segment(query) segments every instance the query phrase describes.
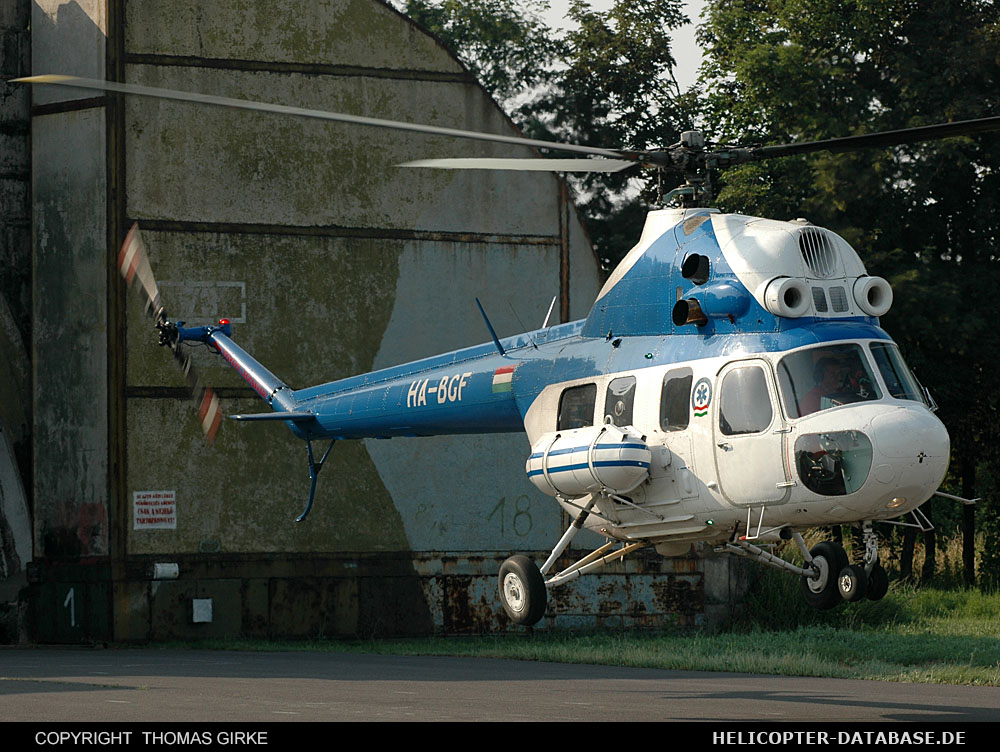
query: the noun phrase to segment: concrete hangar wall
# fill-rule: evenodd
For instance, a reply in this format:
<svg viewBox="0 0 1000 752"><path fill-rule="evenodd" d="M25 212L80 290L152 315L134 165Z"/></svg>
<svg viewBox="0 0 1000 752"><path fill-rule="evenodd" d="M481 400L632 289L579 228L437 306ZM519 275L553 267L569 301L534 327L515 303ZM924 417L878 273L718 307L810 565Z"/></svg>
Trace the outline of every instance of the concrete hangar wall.
<svg viewBox="0 0 1000 752"><path fill-rule="evenodd" d="M192 324L230 317L237 341L294 388L340 378L489 339L472 299L478 294L502 336L539 323L555 293L563 321L585 316L599 288L598 264L559 180L552 175L398 169L408 159L448 155L531 156L528 150L162 101L42 88L33 91L32 124L34 232L34 561L31 571L31 632L39 641L135 640L229 635L292 636L458 632L503 628L494 580L501 561L513 551L545 552L562 531L561 512L525 479L526 439L520 434L337 443L320 478L316 504L307 522L295 524L309 490L304 446L281 426L225 423L212 447L206 448L182 380L156 340L136 295L126 294L112 263L130 222L140 220L168 314ZM56 72L505 134L515 130L487 94L438 42L380 0L302 1L275 6L262 0L74 0L34 0L31 19L33 73ZM626 575L589 578L556 594L543 626L700 619L706 604L702 562L637 559ZM261 411L263 404L220 358L195 350L195 365L221 395L226 413ZM150 491L173 499L174 520L161 525L137 522L136 507ZM177 564L176 579L156 579L156 564Z"/></svg>

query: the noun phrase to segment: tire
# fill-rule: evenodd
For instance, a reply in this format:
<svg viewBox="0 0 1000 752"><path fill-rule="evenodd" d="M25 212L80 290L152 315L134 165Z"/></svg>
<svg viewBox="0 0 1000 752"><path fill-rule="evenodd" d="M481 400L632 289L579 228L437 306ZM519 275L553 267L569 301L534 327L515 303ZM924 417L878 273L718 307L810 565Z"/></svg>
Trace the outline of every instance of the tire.
<svg viewBox="0 0 1000 752"><path fill-rule="evenodd" d="M832 608L842 601L837 585L838 575L848 564L847 556L842 546L833 542L826 541L818 544L809 551L815 565L820 571L812 577L801 577L801 589L808 604L816 609L823 610Z"/></svg>
<svg viewBox="0 0 1000 752"><path fill-rule="evenodd" d="M880 600L888 593L888 577L884 568L877 561L868 575L867 599L874 601Z"/></svg>
<svg viewBox="0 0 1000 752"><path fill-rule="evenodd" d="M507 559L500 568L498 579L499 594L504 610L510 619L517 624L525 626L533 626L543 617L546 607L547 593L543 578L534 562L524 555L516 555Z"/></svg>
<svg viewBox="0 0 1000 752"><path fill-rule="evenodd" d="M848 565L841 570L837 578L837 588L842 599L847 602L857 602L864 598L868 589L868 578L862 566L856 565Z"/></svg>

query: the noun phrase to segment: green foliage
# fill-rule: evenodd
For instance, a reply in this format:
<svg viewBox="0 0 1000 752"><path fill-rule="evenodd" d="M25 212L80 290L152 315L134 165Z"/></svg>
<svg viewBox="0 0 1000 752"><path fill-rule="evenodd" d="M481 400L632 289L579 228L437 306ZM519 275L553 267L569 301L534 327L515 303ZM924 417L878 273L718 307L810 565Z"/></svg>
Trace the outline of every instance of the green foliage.
<svg viewBox="0 0 1000 752"><path fill-rule="evenodd" d="M608 11L597 11L581 0L574 0L567 14L568 30L562 37L546 25L541 15L549 5L543 0L404 0L402 10L433 32L469 67L529 137L609 148L636 149L655 148L677 142L680 131L690 127L694 95L681 93L673 73L675 62L671 53L670 32L686 23L681 0L618 0ZM587 223L593 244L606 267L613 267L636 241L647 209L656 196L656 175L625 173L571 176L579 208Z"/></svg>
<svg viewBox="0 0 1000 752"><path fill-rule="evenodd" d="M533 89L550 82L556 61L564 54L564 45L553 34L541 16L548 8L548 3L542 0L421 0L405 0L401 5L401 10L436 35L472 71L487 90L503 105L526 95Z"/></svg>
<svg viewBox="0 0 1000 752"><path fill-rule="evenodd" d="M978 582L984 590L994 593L1000 593L1000 520L1000 490L996 481L1000 475L995 472L991 474L981 473L984 479L977 491L984 500L977 505L977 529L987 544L978 548Z"/></svg>
<svg viewBox="0 0 1000 752"><path fill-rule="evenodd" d="M670 32L686 23L680 0L619 0L606 12L595 11L581 0L573 0L567 19L575 24L566 36L566 54L555 84L518 111L526 131L533 137L612 148L643 150L661 147L678 141L680 132L691 127L691 95L682 96L673 73L675 62L670 49ZM647 210L655 200L657 175L647 172L637 176L633 171L609 174L593 174L570 177L594 245L606 268L613 268L636 241Z"/></svg>

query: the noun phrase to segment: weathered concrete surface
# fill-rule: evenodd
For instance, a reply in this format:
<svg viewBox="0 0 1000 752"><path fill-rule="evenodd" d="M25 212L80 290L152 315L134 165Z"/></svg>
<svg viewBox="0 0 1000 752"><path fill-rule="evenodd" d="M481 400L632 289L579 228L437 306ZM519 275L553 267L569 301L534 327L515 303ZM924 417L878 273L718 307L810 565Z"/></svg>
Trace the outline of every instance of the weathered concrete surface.
<svg viewBox="0 0 1000 752"><path fill-rule="evenodd" d="M279 63L323 64L395 70L437 71L460 74L463 68L431 38L406 21L389 5L369 0L323 0L286 6L278 13L272 4L262 4L256 0L236 0L215 4L209 9L202 3L132 0L126 4L126 44L133 53L185 56L226 60L266 60Z"/></svg>
<svg viewBox="0 0 1000 752"><path fill-rule="evenodd" d="M9 340L14 336L6 330L12 322L21 347L5 342L0 343L3 359L18 358L25 362L24 342L30 341L31 295L31 261L30 104L31 96L29 87L10 83L9 79L30 74L30 0L9 0L0 7L0 126L0 297L6 310L0 313L0 336ZM27 393L19 392L20 401L30 403ZM8 431L14 429L8 420Z"/></svg>
<svg viewBox="0 0 1000 752"><path fill-rule="evenodd" d="M503 333L520 331L519 316L537 327L560 286L560 183L551 175L464 173L396 168L397 162L456 151L454 140L137 99L127 102L125 124L128 216L142 220L169 314L190 321L224 315L237 321L235 339L293 387L315 384L487 340L472 299L480 295ZM226 425L210 454L198 452L194 418L183 423L183 404L172 418L164 389L182 385L151 340L137 304L128 304L128 490L177 489L178 530L129 532L129 553L196 552L204 539L218 540L221 551L486 550L545 547L558 531L560 513L537 498L529 511L523 437L473 437L366 443L366 449L336 446L321 479L316 511L303 526L284 527L289 505L273 501L305 498L303 448L282 429ZM381 2L349 3L332 12L305 2L298 31L283 23L260 26L252 2L235 2L208 14L199 4L129 4L126 78L132 82L510 134L514 129L481 88L467 80L460 65L434 41ZM568 234L580 311L585 311L598 287L597 263L575 218ZM217 357L195 351L195 365L212 384L236 388L242 383ZM530 149L458 144L469 153L531 153ZM174 423L143 439L144 426L163 420ZM220 512L219 498L238 501ZM248 61L265 61L269 69L254 68Z"/></svg>
<svg viewBox="0 0 1000 752"><path fill-rule="evenodd" d="M295 524L294 519L303 509L309 492L305 448L281 426L226 425L212 449L206 449L192 405L180 399L129 399L127 428L129 436L127 485L130 491L174 490L177 508L176 529L133 529L131 512L127 517L129 522L128 545L130 554L160 553L164 554L258 552L400 551L408 548L399 514L361 443L340 441L334 448L320 476L315 506L306 523ZM227 399L226 411L248 412L260 409L259 401Z"/></svg>
<svg viewBox="0 0 1000 752"><path fill-rule="evenodd" d="M55 73L101 79L105 78L108 0L32 0L31 16L33 73L37 75ZM46 104L93 97L95 92L84 90L58 90L55 86L33 90L32 97L35 104Z"/></svg>
<svg viewBox="0 0 1000 752"><path fill-rule="evenodd" d="M544 549L560 536L561 510L530 484L524 472L524 460L531 451L525 436L520 433L505 435L369 440L365 443L400 511L411 546L417 551L504 551ZM377 369L490 339L473 298L479 297L500 337L524 331L519 317L529 329L541 325L552 296L558 292L559 247L546 246L504 246L452 243L428 244L409 243L401 255L393 308L374 365Z"/></svg>
<svg viewBox="0 0 1000 752"><path fill-rule="evenodd" d="M128 215L137 218L308 226L329 226L558 236L558 182L549 174L402 168L395 165L414 159L441 156L532 156L532 150L357 126L167 101L135 99L127 103ZM173 67L128 66L128 82L374 117L514 135L510 124L478 85L445 82Z"/></svg>
<svg viewBox="0 0 1000 752"><path fill-rule="evenodd" d="M34 501L36 554L48 558L71 558L108 555L107 266L105 154L106 142L104 111L84 110L34 117L32 134L35 229L35 264L33 360L35 364L34 445L35 458Z"/></svg>
<svg viewBox="0 0 1000 752"><path fill-rule="evenodd" d="M288 384L297 389L371 370L380 339L392 311L391 302L396 289L401 241L383 239L269 235L249 233L152 232L143 231L168 315L191 324L213 323L223 316L233 321L234 340ZM183 377L170 366L169 354L157 346L155 332L137 295L129 294L127 379L130 386L183 385ZM217 386L247 386L226 362L203 348L192 348L195 365L207 381ZM265 403L248 406L251 411L267 410Z"/></svg>
<svg viewBox="0 0 1000 752"><path fill-rule="evenodd" d="M30 74L30 0L14 0L0 4L0 384L4 389L4 397L0 402L0 643L19 641L23 632L23 607L17 600L26 580L26 569L32 558L32 533L25 488L31 476L31 366L25 343L31 341L31 270L30 89L8 80Z"/></svg>
<svg viewBox="0 0 1000 752"><path fill-rule="evenodd" d="M379 552L236 554L216 553L131 556L127 581L116 585L118 597L129 605L115 622L120 640L189 640L232 636L313 638L439 634L476 634L518 629L504 617L497 593L497 572L507 553ZM716 623L730 616L729 603L715 603L706 589L703 558L665 559L652 555L636 558L551 591L549 606L537 630L652 628L706 625L708 613ZM50 595L51 612L66 635L69 612L64 606L69 583ZM198 624L192 618L192 599L212 599L213 621ZM180 576L174 580L153 580L149 575L155 562L176 563ZM585 552L576 550L559 562L565 566ZM545 552L528 551L538 558Z"/></svg>

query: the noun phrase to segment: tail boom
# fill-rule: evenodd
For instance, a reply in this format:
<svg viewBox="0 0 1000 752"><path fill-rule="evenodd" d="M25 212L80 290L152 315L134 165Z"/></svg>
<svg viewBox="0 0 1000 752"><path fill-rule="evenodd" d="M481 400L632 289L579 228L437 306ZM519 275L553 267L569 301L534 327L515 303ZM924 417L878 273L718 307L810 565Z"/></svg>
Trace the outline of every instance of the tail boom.
<svg viewBox="0 0 1000 752"><path fill-rule="evenodd" d="M285 412L294 410L295 403L292 391L287 385L233 341L230 337L231 332L227 324L219 327L204 327L198 328L205 331L205 337L198 337L215 349L251 387L263 399L276 411Z"/></svg>
<svg viewBox="0 0 1000 752"><path fill-rule="evenodd" d="M275 412L231 416L240 421L285 421L295 434L306 440L380 438L522 431L523 421L515 400L513 384L519 360L476 347L464 358L456 352L446 359L417 362L367 374L361 382L355 377L297 391L293 390L233 341L228 323L185 329L177 325L178 339L202 341L219 353Z"/></svg>

